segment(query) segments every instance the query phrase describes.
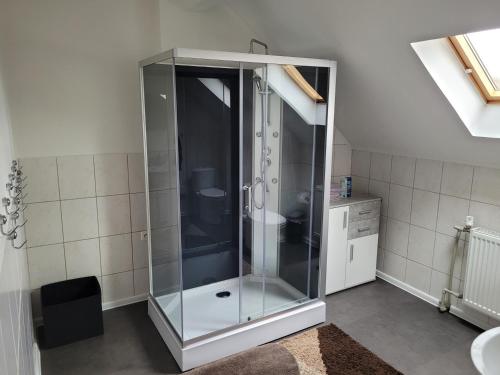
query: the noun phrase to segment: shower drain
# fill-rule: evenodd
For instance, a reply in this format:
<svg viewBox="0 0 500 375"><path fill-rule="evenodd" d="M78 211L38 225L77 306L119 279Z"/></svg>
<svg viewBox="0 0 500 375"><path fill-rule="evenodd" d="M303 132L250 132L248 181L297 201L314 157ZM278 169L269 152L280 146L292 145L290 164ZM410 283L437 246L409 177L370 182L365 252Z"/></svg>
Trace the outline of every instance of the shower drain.
<svg viewBox="0 0 500 375"><path fill-rule="evenodd" d="M226 298L230 296L232 294L228 291L223 291L216 293L216 297L221 298Z"/></svg>

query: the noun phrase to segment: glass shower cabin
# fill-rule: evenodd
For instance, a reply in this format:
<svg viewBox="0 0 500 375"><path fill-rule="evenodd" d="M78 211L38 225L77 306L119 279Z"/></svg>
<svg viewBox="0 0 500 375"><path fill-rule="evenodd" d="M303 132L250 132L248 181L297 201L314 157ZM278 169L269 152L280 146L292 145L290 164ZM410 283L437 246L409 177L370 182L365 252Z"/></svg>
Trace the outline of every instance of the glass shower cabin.
<svg viewBox="0 0 500 375"><path fill-rule="evenodd" d="M149 314L181 368L186 370L309 327L325 321L324 288L324 270L326 259L327 226L333 140L333 111L336 65L333 61L263 55L183 49L176 49L140 62L142 89L150 270Z"/></svg>

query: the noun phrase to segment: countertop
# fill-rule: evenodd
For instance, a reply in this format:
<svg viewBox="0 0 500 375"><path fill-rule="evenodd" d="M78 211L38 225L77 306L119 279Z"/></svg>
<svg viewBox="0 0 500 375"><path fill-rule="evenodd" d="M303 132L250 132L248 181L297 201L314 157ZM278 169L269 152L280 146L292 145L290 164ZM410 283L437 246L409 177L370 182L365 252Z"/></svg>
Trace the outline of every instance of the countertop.
<svg viewBox="0 0 500 375"><path fill-rule="evenodd" d="M339 207L350 205L358 203L373 201L377 200L381 200L381 198L373 195L360 193L353 193L351 197L347 198L341 198L336 200L330 199L330 208L334 208Z"/></svg>

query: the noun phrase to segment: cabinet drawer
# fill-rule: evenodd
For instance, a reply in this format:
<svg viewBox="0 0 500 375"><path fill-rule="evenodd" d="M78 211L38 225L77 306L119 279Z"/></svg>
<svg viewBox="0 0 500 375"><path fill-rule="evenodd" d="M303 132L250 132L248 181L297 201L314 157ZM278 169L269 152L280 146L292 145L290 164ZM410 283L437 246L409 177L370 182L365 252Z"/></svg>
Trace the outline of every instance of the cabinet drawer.
<svg viewBox="0 0 500 375"><path fill-rule="evenodd" d="M381 200L370 201L370 202L354 204L350 206L349 215L349 222L355 222L361 220L365 220L373 218L378 218L380 215L380 210Z"/></svg>
<svg viewBox="0 0 500 375"><path fill-rule="evenodd" d="M348 240L367 236L379 233L379 218L378 217L366 220L361 220L354 222L350 223L349 225Z"/></svg>

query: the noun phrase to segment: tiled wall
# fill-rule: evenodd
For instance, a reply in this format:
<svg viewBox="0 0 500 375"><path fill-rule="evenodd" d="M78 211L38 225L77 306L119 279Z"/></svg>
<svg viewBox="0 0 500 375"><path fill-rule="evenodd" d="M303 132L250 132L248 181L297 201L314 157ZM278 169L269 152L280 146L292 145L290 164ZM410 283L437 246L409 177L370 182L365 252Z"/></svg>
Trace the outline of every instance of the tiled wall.
<svg viewBox="0 0 500 375"><path fill-rule="evenodd" d="M345 176L351 176L351 159L352 151L351 147L349 143L342 133L335 128L334 137L334 151L332 167L332 177L334 182L338 182L338 178Z"/></svg>
<svg viewBox="0 0 500 375"><path fill-rule="evenodd" d="M146 231L146 217L143 154L100 154L96 155L67 156L23 159L22 163L27 180L27 223L26 227L29 273L36 315L40 285L90 275L96 275L101 283L104 303L113 303L147 294L149 282L148 277L147 241L141 239L141 231Z"/></svg>
<svg viewBox="0 0 500 375"><path fill-rule="evenodd" d="M382 211L377 268L388 275L438 299L447 282L455 233L453 226L463 224L467 214L475 217L475 225L500 231L500 170L431 160L419 159L353 150L352 157L353 190L367 192L382 197ZM460 243L458 256L455 267L455 288L462 288L465 269L466 241L465 235ZM487 321L486 317L476 316L476 318Z"/></svg>

